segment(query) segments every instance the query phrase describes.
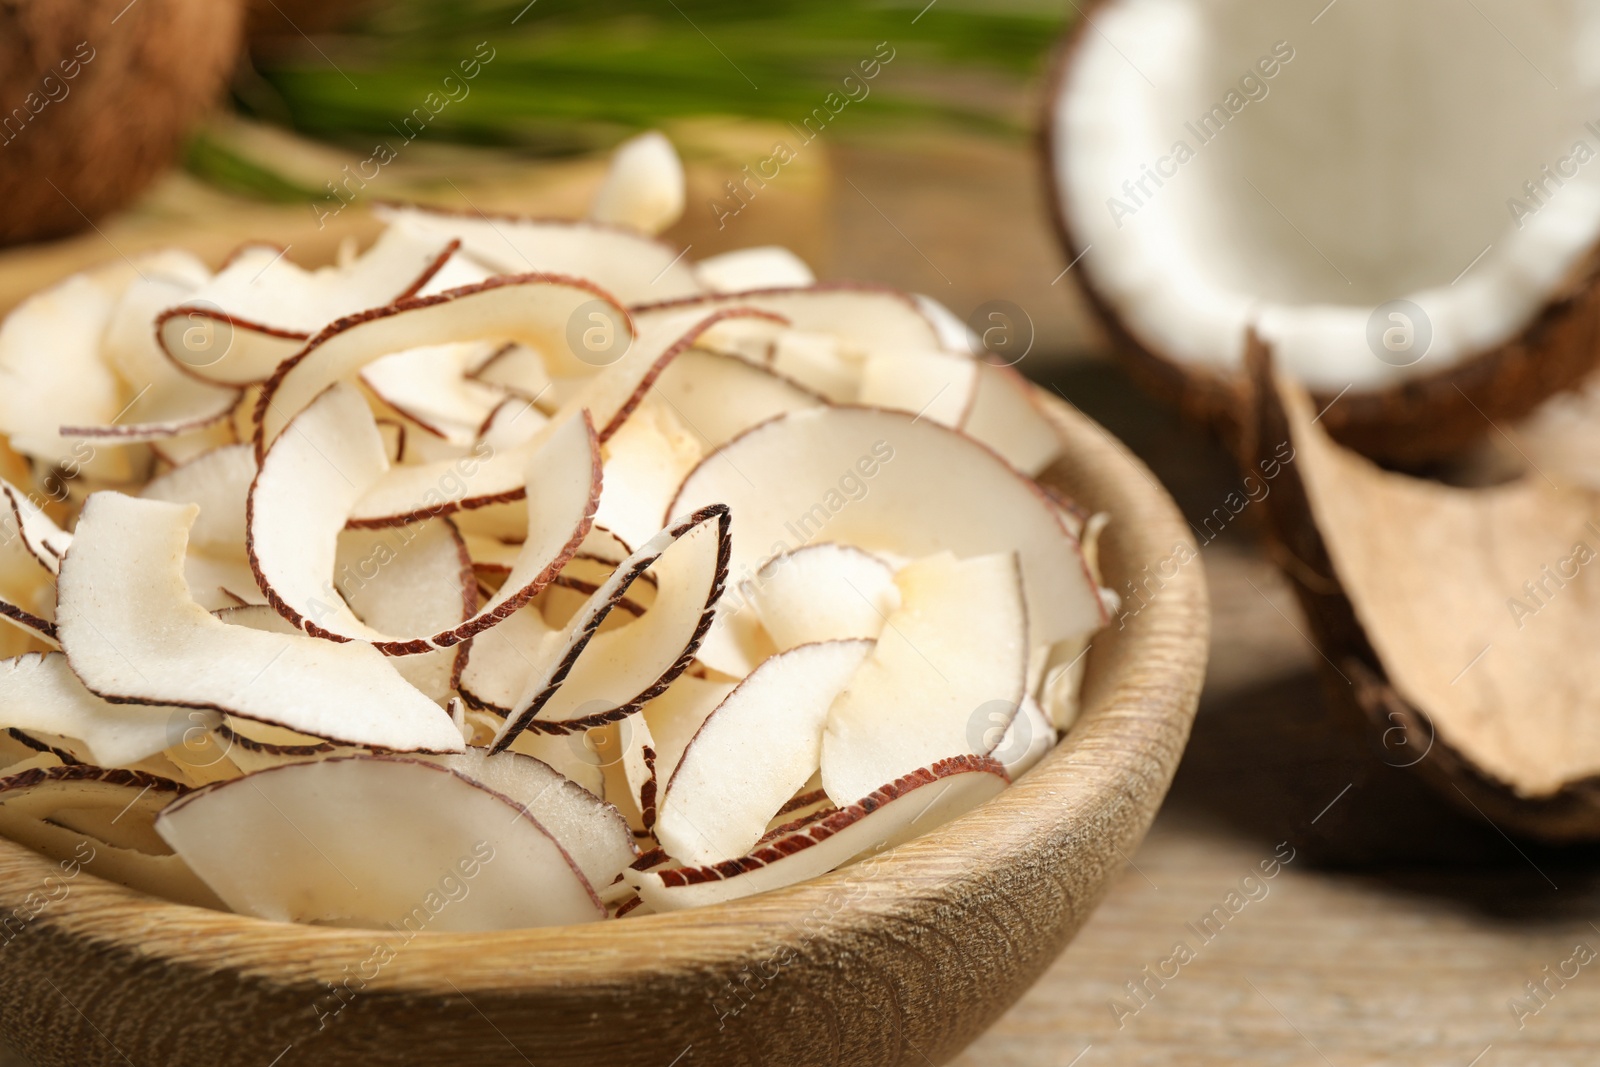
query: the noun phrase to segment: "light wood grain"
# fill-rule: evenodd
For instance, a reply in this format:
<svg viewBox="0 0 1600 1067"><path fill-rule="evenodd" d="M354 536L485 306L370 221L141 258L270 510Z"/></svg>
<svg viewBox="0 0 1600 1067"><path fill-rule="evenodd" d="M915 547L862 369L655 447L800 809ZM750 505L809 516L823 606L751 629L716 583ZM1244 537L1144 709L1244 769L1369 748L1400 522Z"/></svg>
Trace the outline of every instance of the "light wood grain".
<svg viewBox="0 0 1600 1067"><path fill-rule="evenodd" d="M167 1064L268 1063L291 1046L305 1063L633 1064L660 1067L692 1052L694 1064L907 1065L946 1061L980 1034L1038 977L1087 918L1127 853L1136 849L1178 764L1200 688L1207 638L1204 578L1190 565L1124 628L1108 630L1089 656L1081 721L1034 772L977 811L879 858L870 870L847 869L804 885L712 909L573 928L474 935L421 934L398 951L333 1023L320 1030L314 1004L344 971L371 957L375 934L277 924L165 904L80 874L68 899L34 918L0 953L0 1026L38 1066L161 1062ZM1190 536L1171 501L1132 457L1102 430L1057 400L1042 398L1068 449L1048 479L1117 518L1101 545L1106 574L1115 582L1168 555ZM18 846L0 841L0 914L17 907L54 867Z"/></svg>

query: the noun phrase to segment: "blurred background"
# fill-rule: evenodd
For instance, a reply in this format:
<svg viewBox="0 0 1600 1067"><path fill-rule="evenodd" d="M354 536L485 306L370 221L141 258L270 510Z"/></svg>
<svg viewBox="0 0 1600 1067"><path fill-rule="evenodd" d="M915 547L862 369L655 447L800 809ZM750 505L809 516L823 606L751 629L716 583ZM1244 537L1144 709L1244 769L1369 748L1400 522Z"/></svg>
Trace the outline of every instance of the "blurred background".
<svg viewBox="0 0 1600 1067"><path fill-rule="evenodd" d="M118 31L155 26L192 44L121 63L131 93L154 77L167 81L173 167L145 174L114 161L146 147L156 130L126 131L138 145L104 144L87 157L40 160L55 188L33 175L26 199L38 205L39 236L87 230L86 215L100 227L59 247L60 274L110 253L107 240L125 252L177 239L217 257L243 237L272 233L302 263L330 257L340 239L376 232L358 205L374 199L407 199L485 210L580 215L612 146L640 129L659 128L673 138L689 169L688 210L667 239L689 247L693 258L766 242L790 246L824 277L869 277L936 296L963 317L1000 297L1021 308L1041 359L1086 352L1094 336L1069 285L1050 285L1062 270L1040 189L1032 138L1050 51L1072 12L1053 0L940 0L930 3L772 2L500 0L251 0L233 34L215 12L193 17L176 0L138 0L109 32L88 72L117 58ZM40 284L38 251L0 255L0 300L8 306ZM213 61L215 86L182 83L163 68L190 70L200 49L220 49L231 35L230 57ZM137 194L107 223L96 209L106 173L117 174L114 195ZM116 15L128 0L75 0L90 25ZM221 105L206 111L176 98L210 91ZM19 97L26 91L25 54L12 67ZM41 127L7 148L14 151L54 129ZM28 48L33 57L54 56L50 41ZM771 160L778 144L793 151L787 163ZM763 164L772 181L747 181Z"/></svg>
<svg viewBox="0 0 1600 1067"><path fill-rule="evenodd" d="M731 3L724 0L250 0L76 0L0 12L0 91L8 108L86 36L94 55L55 111L2 134L0 309L84 265L166 244L188 246L216 264L244 238L268 238L305 265L331 260L340 242L377 233L363 205L376 199L419 200L467 209L578 216L601 178L609 148L636 131L658 127L674 140L689 170L688 211L667 237L696 258L752 244L788 245L826 278L867 278L930 294L970 321L1003 300L1030 378L1067 396L1140 454L1193 518L1207 516L1240 480L1225 453L1130 386L1086 310L1049 218L1034 138L1053 46L1081 13L1071 0ZM1165 811L1091 923L1034 991L958 1062L966 1067L1125 1064L1439 1064L1460 1067L1591 1062L1600 1041L1600 978L1588 969L1539 1002L1529 993L1582 944L1600 946L1594 853L1522 844L1447 804L1324 715L1312 648L1290 590L1257 544L1259 516L1250 511L1202 549L1215 603L1213 663L1194 738ZM1289 855L1281 873L1171 980L1148 976L1263 860Z"/></svg>

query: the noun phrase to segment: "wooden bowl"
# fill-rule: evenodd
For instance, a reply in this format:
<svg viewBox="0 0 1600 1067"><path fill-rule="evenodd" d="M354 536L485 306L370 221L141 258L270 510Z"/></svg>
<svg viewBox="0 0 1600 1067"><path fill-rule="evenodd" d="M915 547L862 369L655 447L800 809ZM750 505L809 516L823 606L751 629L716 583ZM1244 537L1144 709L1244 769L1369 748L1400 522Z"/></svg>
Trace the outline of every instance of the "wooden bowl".
<svg viewBox="0 0 1600 1067"><path fill-rule="evenodd" d="M39 1067L166 1065L372 1064L645 1067L778 1064L924 1067L949 1060L987 1028L1034 982L1080 928L1147 830L1177 767L1199 694L1209 639L1204 577L1185 521L1143 465L1086 416L1041 393L1068 452L1046 477L1089 507L1115 516L1101 544L1107 583L1120 590L1131 580L1147 590L1144 606L1096 638L1087 665L1082 718L1045 761L987 805L871 861L785 890L702 910L576 927L483 934L422 933L406 944L394 934L280 924L165 903L81 873L64 897L22 922L54 864L4 840L0 850L0 1031ZM356 990L341 1002L332 983Z"/></svg>

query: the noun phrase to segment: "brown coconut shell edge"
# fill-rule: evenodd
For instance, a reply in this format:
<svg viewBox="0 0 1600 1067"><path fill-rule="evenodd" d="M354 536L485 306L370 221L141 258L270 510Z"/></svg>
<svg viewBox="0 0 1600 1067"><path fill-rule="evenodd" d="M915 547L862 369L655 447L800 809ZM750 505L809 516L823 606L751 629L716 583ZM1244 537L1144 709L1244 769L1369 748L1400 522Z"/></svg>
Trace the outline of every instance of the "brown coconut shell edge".
<svg viewBox="0 0 1600 1067"><path fill-rule="evenodd" d="M31 0L0 6L0 106L9 122L0 138L0 246L75 233L132 200L174 161L192 125L215 101L234 68L239 49L242 0L146 0L130 5L124 0Z"/></svg>
<svg viewBox="0 0 1600 1067"><path fill-rule="evenodd" d="M1391 685L1380 657L1368 639L1345 592L1320 533L1297 464L1283 463L1271 495L1264 501L1269 550L1289 580L1325 661L1319 663L1329 710L1372 740L1376 756L1389 766L1409 770L1471 818L1484 819L1504 832L1555 844L1600 840L1600 778L1591 777L1566 783L1557 792L1537 799L1519 795L1513 786L1489 774L1437 735L1426 713L1407 700ZM1248 407L1254 418L1242 428L1241 453L1253 463L1267 459L1284 440L1296 445L1278 393L1268 347L1252 334L1246 352Z"/></svg>
<svg viewBox="0 0 1600 1067"><path fill-rule="evenodd" d="M1322 422L1336 441L1377 461L1400 467L1416 467L1461 453L1500 425L1522 419L1553 394L1576 387L1600 365L1600 238L1532 321L1513 339L1466 358L1451 367L1382 390L1346 392ZM1131 377L1151 395L1176 408L1183 417L1215 433L1238 457L1251 420L1247 374L1221 374L1209 369L1187 367L1147 347L1137 338L1114 307L1096 290L1090 270L1076 270L1078 286ZM1096 12L1112 0L1094 0L1079 9L1079 18L1056 45L1047 76L1036 136L1046 203L1069 264L1086 252L1074 233L1058 190L1056 162L1069 147L1055 134L1055 108L1076 52ZM1312 393L1319 410L1331 403L1337 394Z"/></svg>

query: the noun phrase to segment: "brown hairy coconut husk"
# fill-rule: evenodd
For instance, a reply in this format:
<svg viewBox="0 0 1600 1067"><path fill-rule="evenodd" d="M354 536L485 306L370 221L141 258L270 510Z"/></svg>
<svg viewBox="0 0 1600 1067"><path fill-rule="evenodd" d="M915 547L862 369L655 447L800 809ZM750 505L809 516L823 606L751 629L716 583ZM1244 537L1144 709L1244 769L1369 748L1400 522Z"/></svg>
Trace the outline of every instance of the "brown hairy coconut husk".
<svg viewBox="0 0 1600 1067"><path fill-rule="evenodd" d="M1600 621L1600 491L1554 485L1535 472L1508 484L1470 490L1383 470L1329 438L1317 404L1303 389L1274 375L1268 351L1253 338L1249 359L1256 402L1243 450L1273 486L1265 501L1273 553L1296 590L1318 652L1331 708L1371 739L1376 759L1413 772L1471 817L1486 819L1508 832L1556 843L1600 839L1600 698L1593 684L1593 636Z"/></svg>
<svg viewBox="0 0 1600 1067"><path fill-rule="evenodd" d="M1101 0L1086 6L1056 52L1039 136L1048 198L1071 271L1136 380L1237 447L1250 419L1242 361L1244 332L1256 327L1280 353L1279 369L1308 386L1319 409L1341 396L1322 423L1339 442L1391 464L1413 467L1453 455L1584 378L1600 361L1600 225L1580 185L1600 178L1573 154L1578 141L1600 156L1600 127L1585 126L1597 103L1582 96L1580 29L1553 16L1524 45L1535 65L1502 42L1481 14L1424 1L1334 7L1317 18L1264 0L1211 5L1183 1ZM1390 300L1456 301L1434 322L1429 350L1380 356L1364 326L1387 319ZM1534 228L1566 229L1574 238L1541 257L1524 238ZM1417 88L1414 101L1387 91L1379 108L1369 88L1395 73ZM1208 285L1196 329L1186 328L1192 277ZM1300 314L1312 307L1344 314L1330 331ZM1497 0L1486 15L1524 23L1522 9ZM1157 227L1191 216L1197 220L1174 241ZM1547 102L1556 83L1567 93L1559 107L1534 106L1534 93ZM1379 39L1412 44L1377 55L1367 45ZM1215 106L1226 119L1195 127ZM1180 162L1174 150L1181 139L1193 150ZM1451 208L1434 210L1466 185ZM1508 246L1521 252L1496 266Z"/></svg>
<svg viewBox="0 0 1600 1067"><path fill-rule="evenodd" d="M0 205L0 245L70 234L131 200L171 163L192 123L213 101L232 70L238 50L241 10L238 0L27 0L0 6Z"/></svg>

